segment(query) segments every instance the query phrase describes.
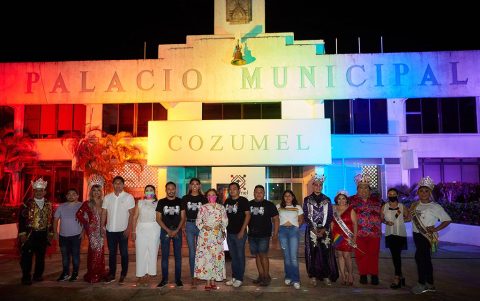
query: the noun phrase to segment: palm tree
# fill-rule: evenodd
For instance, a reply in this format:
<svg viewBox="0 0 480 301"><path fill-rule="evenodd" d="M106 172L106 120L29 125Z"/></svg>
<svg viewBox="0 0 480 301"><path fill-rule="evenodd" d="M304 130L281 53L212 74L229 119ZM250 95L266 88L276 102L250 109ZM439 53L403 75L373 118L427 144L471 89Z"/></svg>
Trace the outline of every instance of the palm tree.
<svg viewBox="0 0 480 301"><path fill-rule="evenodd" d="M11 130L2 130L0 133L0 180L7 173L11 175L8 186L5 192L4 199L0 201L4 202L8 196L9 200L8 205L14 206L20 204L20 176L25 165L29 163L34 163L38 161L38 154L35 148L34 140L25 134Z"/></svg>
<svg viewBox="0 0 480 301"><path fill-rule="evenodd" d="M75 169L84 171L85 176L89 177L93 175L99 175L103 177L107 185L110 185L114 175L121 173L125 170L126 166L133 167L134 171L139 174L143 169L143 152L142 148L131 143L132 134L125 132L120 132L114 135L104 133L99 129L91 129L84 137L79 139L73 138L70 143L75 162L74 163Z"/></svg>

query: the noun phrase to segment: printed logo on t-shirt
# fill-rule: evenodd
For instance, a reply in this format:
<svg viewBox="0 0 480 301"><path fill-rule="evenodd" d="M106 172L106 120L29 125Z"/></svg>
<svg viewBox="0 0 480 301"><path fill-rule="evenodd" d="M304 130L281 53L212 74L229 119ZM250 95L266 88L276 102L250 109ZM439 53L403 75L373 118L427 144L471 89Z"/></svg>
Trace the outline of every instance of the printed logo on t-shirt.
<svg viewBox="0 0 480 301"><path fill-rule="evenodd" d="M180 206L176 205L178 206L165 206L163 210L164 211L164 215L178 215L180 212Z"/></svg>
<svg viewBox="0 0 480 301"><path fill-rule="evenodd" d="M237 204L231 205L227 204L226 207L226 212L229 213L234 213L236 214L238 210L238 208Z"/></svg>
<svg viewBox="0 0 480 301"><path fill-rule="evenodd" d="M264 207L257 207L251 206L250 209L252 215L264 215L265 211Z"/></svg>
<svg viewBox="0 0 480 301"><path fill-rule="evenodd" d="M201 207L202 203L200 202L195 203L191 202L187 202L187 207L189 211L196 211Z"/></svg>

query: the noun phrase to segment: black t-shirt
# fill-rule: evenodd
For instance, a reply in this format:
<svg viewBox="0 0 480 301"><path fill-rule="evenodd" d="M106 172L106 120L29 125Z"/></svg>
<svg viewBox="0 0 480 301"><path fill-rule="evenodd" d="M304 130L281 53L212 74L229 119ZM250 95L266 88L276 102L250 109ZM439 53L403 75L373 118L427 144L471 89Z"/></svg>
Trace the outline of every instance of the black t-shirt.
<svg viewBox="0 0 480 301"><path fill-rule="evenodd" d="M185 195L182 199L182 204L186 211L186 216L187 220L193 220L197 218L197 215L200 208L202 204L206 204L207 202L206 198L202 195L192 196L194 195L187 194L189 195Z"/></svg>
<svg viewBox="0 0 480 301"><path fill-rule="evenodd" d="M177 197L173 200L166 198L160 199L155 210L161 213L162 217L162 220L167 227L171 229L176 229L179 225L181 218L181 210L186 210L182 204L182 200Z"/></svg>
<svg viewBox="0 0 480 301"><path fill-rule="evenodd" d="M253 200L248 203L251 215L251 218L248 227L248 235L252 237L262 238L266 237L270 237L272 233L272 223L271 218L276 216L279 214L277 208L272 202L265 200L258 202Z"/></svg>
<svg viewBox="0 0 480 301"><path fill-rule="evenodd" d="M245 212L249 212L248 200L244 197L240 196L238 199L234 200L230 197L226 200L224 204L227 214L228 220L227 233L232 234L238 234L241 229L245 219Z"/></svg>

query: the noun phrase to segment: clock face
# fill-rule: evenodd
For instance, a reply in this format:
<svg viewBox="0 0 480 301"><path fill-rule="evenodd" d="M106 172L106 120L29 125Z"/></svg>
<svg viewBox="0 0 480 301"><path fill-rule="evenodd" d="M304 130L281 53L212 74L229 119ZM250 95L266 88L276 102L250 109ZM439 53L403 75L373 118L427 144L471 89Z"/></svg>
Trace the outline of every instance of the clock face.
<svg viewBox="0 0 480 301"><path fill-rule="evenodd" d="M232 24L246 24L252 21L252 0L226 0L226 21Z"/></svg>

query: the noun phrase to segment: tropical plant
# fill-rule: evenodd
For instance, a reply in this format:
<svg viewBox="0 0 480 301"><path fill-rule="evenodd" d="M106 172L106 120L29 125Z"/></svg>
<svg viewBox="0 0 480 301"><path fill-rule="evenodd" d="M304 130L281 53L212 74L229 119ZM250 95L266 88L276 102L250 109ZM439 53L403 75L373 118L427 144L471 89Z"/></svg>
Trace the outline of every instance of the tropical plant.
<svg viewBox="0 0 480 301"><path fill-rule="evenodd" d="M101 175L105 180L105 184L110 184L114 175L122 173L128 165L129 170L133 170L139 174L143 169L143 151L141 147L130 142L133 135L127 132L120 132L114 135L107 134L99 129L92 129L86 133L85 137L68 139L75 161L74 165L75 169L84 171L85 175L89 177L93 175Z"/></svg>
<svg viewBox="0 0 480 301"><path fill-rule="evenodd" d="M38 154L35 148L34 140L29 137L28 135L10 130L0 130L0 179L2 179L6 172L12 176L10 180L11 186L5 188L8 193L4 196L5 200L8 196L10 205L14 205L20 203L19 198L20 198L18 189L19 187L20 175L25 165L29 163L34 164L38 159Z"/></svg>

